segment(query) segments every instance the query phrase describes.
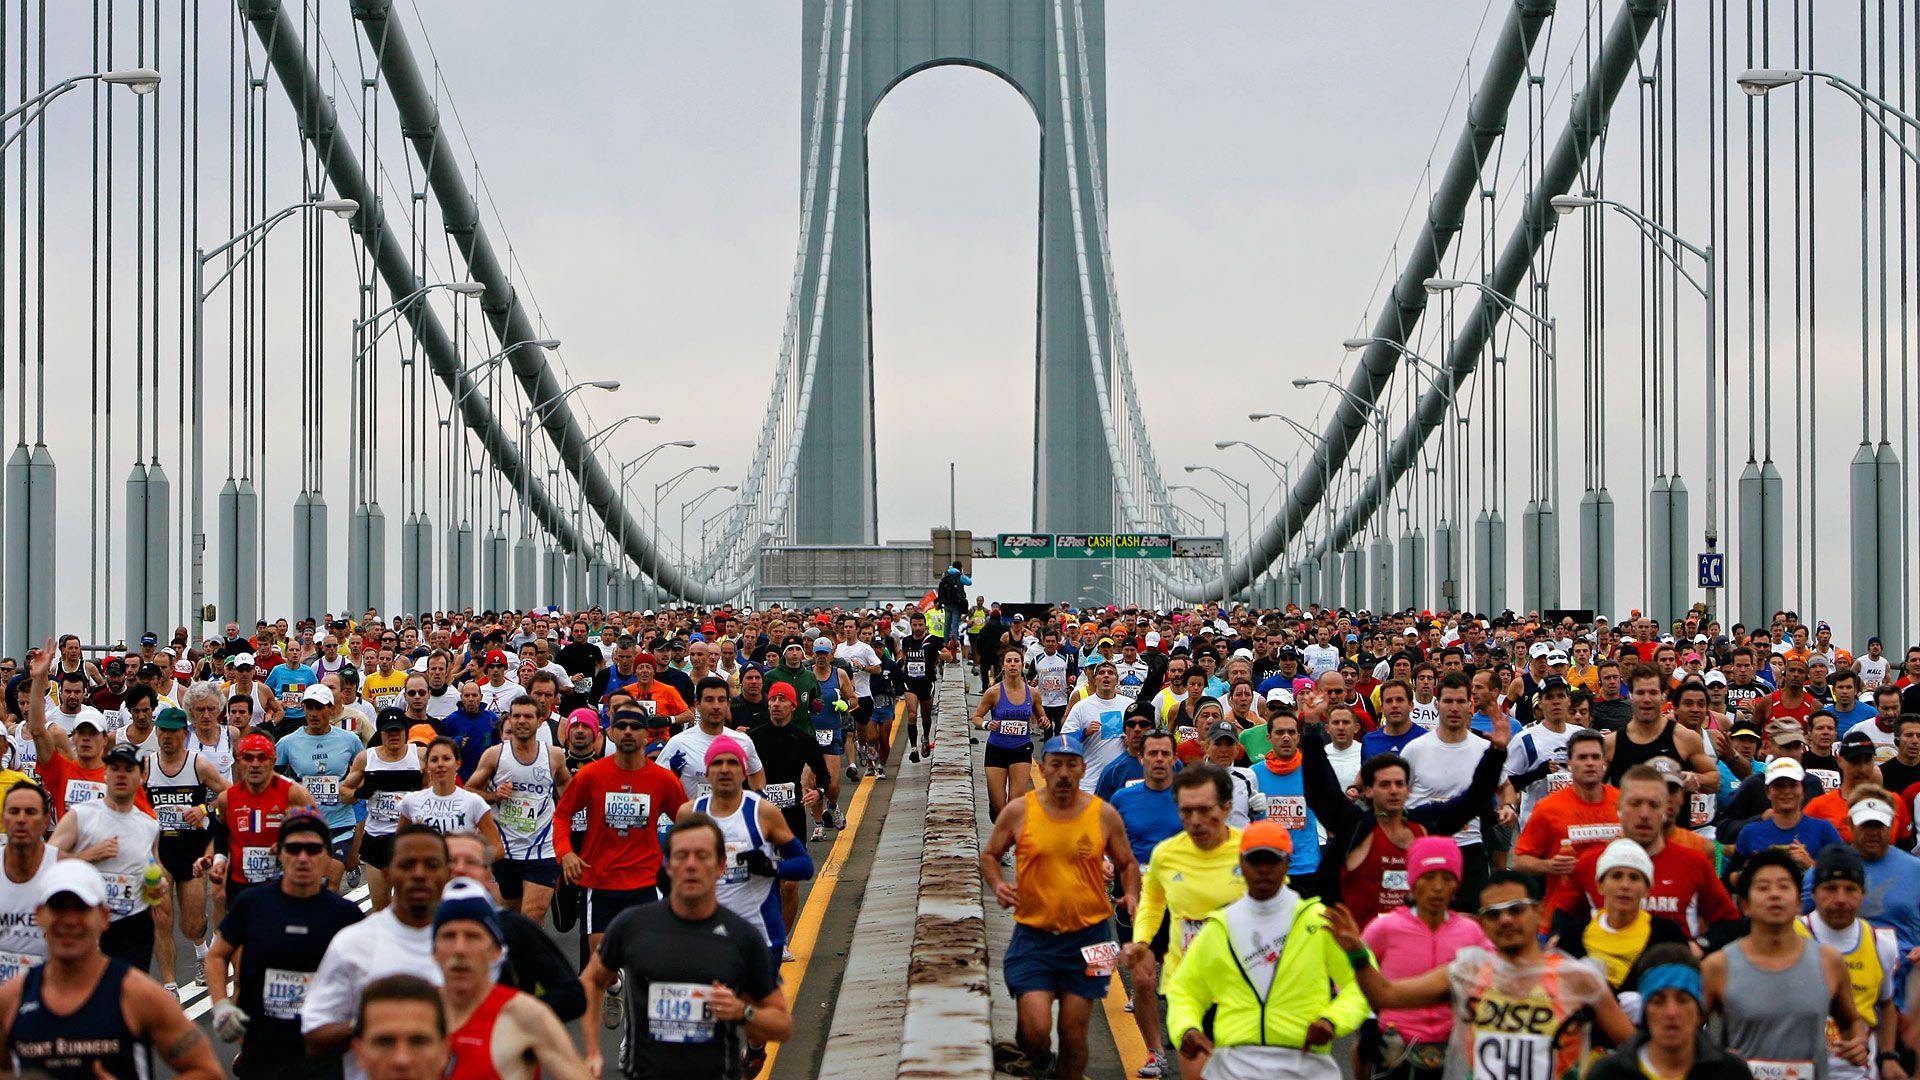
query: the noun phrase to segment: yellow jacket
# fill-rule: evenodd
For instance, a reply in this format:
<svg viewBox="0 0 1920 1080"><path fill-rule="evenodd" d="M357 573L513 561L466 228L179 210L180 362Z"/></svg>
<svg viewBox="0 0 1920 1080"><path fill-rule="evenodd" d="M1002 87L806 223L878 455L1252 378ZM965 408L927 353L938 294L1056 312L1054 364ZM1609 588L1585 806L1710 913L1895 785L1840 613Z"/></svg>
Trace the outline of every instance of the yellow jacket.
<svg viewBox="0 0 1920 1080"><path fill-rule="evenodd" d="M1205 925L1187 948L1184 959L1166 987L1169 1012L1168 1033L1176 1046L1190 1028L1207 1031L1216 1046L1265 1045L1327 1052L1329 1045L1303 1046L1307 1028L1322 1016L1333 1024L1336 1037L1354 1032L1371 1012L1349 961L1327 928L1324 906L1316 899L1297 900L1292 921L1281 946L1267 998L1263 1002L1230 941L1229 920L1242 924L1254 920L1253 901L1243 898L1209 914ZM1210 1025L1205 1021L1208 1008L1216 1009Z"/></svg>

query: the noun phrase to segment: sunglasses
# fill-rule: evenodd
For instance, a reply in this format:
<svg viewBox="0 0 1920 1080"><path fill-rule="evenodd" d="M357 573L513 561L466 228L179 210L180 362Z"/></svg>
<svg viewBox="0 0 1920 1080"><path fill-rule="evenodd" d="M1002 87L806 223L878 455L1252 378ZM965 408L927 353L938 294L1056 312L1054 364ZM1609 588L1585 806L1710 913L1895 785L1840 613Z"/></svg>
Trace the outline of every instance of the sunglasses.
<svg viewBox="0 0 1920 1080"><path fill-rule="evenodd" d="M326 852L326 847L317 843L283 843L281 850L288 855L318 857Z"/></svg>
<svg viewBox="0 0 1920 1080"><path fill-rule="evenodd" d="M409 689L404 692L406 696L427 696L429 691L422 689Z"/></svg>
<svg viewBox="0 0 1920 1080"><path fill-rule="evenodd" d="M609 725L610 730L644 730L646 725L638 722L628 721L616 721Z"/></svg>
<svg viewBox="0 0 1920 1080"><path fill-rule="evenodd" d="M1134 719L1125 721L1123 725L1125 729L1145 729L1153 727L1152 722L1144 719Z"/></svg>
<svg viewBox="0 0 1920 1080"><path fill-rule="evenodd" d="M1478 913L1480 917L1488 919L1497 919L1505 915L1511 914L1515 915L1537 906L1537 901L1530 898L1518 898L1507 901L1481 907Z"/></svg>
<svg viewBox="0 0 1920 1080"><path fill-rule="evenodd" d="M271 755L256 753L241 754L239 759L243 762L260 763L269 762L273 760Z"/></svg>

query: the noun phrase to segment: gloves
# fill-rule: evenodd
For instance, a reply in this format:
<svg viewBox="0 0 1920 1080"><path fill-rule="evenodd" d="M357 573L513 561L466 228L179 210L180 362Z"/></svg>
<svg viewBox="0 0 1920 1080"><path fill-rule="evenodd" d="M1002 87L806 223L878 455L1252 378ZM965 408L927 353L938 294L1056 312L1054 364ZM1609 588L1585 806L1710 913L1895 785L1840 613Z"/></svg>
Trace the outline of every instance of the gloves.
<svg viewBox="0 0 1920 1080"><path fill-rule="evenodd" d="M843 698L835 700L833 707L836 712L846 713L850 711L847 701Z"/></svg>
<svg viewBox="0 0 1920 1080"><path fill-rule="evenodd" d="M245 1034L250 1018L229 999L223 999L213 1005L211 1012L211 1022L213 1030L224 1042L238 1042Z"/></svg>
<svg viewBox="0 0 1920 1080"><path fill-rule="evenodd" d="M1248 803L1249 819L1254 820L1263 819L1267 816L1269 809L1267 796L1263 793L1257 791L1248 793Z"/></svg>
<svg viewBox="0 0 1920 1080"><path fill-rule="evenodd" d="M742 852L738 857L739 864L747 868L750 875L768 877L777 877L777 869L772 859L760 847Z"/></svg>

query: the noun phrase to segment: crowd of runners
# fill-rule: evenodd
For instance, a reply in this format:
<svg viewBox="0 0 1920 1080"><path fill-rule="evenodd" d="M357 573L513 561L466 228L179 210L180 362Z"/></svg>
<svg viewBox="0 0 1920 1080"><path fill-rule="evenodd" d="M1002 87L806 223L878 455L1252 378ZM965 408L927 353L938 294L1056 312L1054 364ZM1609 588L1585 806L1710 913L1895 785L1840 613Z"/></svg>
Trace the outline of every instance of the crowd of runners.
<svg viewBox="0 0 1920 1080"><path fill-rule="evenodd" d="M1459 613L1130 609L952 604L956 571L927 605L883 609L351 614L91 652L70 635L0 664L8 737L0 745L0 1038L20 1073L145 1078L156 1056L180 1074L222 1075L212 1038L236 1044L233 1075L475 1080L608 1076L600 1029L618 1031L618 1073L630 1077L754 1077L794 1027L780 976L816 844L846 828L846 793L933 752L935 687L958 669L988 798L983 890L1014 922L1000 965L1019 1020L995 1063L1012 1076L1084 1076L1092 1014L1118 977L1148 1057L1138 1076L1551 1080L1585 1071L1612 1080L1906 1080L1914 1066L1905 977L1920 953L1920 860L1909 854L1920 789L1920 650L1839 649L1827 625L1780 612L1765 626L1724 628L1701 612L1669 625ZM181 1006L203 992L204 1028Z"/></svg>

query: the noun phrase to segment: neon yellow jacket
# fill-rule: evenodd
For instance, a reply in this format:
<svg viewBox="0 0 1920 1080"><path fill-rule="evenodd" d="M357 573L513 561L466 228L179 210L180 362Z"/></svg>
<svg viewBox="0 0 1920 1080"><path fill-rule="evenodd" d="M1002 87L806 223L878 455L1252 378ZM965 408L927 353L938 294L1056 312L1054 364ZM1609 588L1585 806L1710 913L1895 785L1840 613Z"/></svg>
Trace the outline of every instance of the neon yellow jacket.
<svg viewBox="0 0 1920 1080"><path fill-rule="evenodd" d="M1330 1043L1306 1048L1303 1044L1308 1027L1322 1016L1333 1024L1336 1037L1354 1032L1371 1012L1350 963L1327 929L1324 905L1312 898L1298 901L1280 953L1267 1000L1261 1000L1229 941L1228 919L1249 919L1252 901L1244 898L1209 914L1206 923L1188 947L1182 962L1166 987L1169 1011L1168 1032L1176 1047L1189 1029L1206 1030L1216 1046L1245 1045L1281 1046L1327 1053ZM1209 1029L1204 1017L1210 1007L1216 1010Z"/></svg>

